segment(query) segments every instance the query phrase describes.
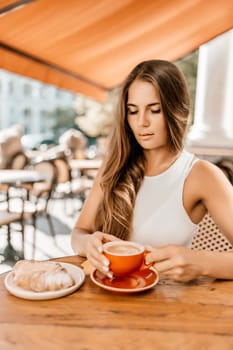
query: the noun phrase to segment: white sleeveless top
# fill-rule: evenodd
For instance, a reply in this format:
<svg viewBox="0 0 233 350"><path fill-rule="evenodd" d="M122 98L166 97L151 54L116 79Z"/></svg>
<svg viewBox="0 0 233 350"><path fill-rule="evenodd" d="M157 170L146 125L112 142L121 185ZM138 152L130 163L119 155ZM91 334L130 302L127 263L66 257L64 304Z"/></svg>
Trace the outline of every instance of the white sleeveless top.
<svg viewBox="0 0 233 350"><path fill-rule="evenodd" d="M190 219L183 206L183 189L185 180L196 160L193 162L193 155L183 150L178 159L164 172L156 176L145 176L142 184L137 195L134 211L133 226L133 231L130 240L138 242L145 245L150 245L154 247L158 247L169 244L176 244L185 246L189 246L193 236L197 230L198 225L194 224Z"/></svg>

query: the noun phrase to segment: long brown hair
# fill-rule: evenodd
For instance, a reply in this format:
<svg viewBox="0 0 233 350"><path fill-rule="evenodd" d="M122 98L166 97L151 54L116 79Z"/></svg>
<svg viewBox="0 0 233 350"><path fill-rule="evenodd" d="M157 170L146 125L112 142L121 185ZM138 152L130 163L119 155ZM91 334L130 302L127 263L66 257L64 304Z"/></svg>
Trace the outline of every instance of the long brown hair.
<svg viewBox="0 0 233 350"><path fill-rule="evenodd" d="M103 199L100 205L98 213L96 217L96 229L108 233L112 234L122 239L128 239L131 231L133 212L136 196L142 182L144 175L144 171L145 161L142 148L137 142L129 126L127 119L127 109L128 91L130 86L134 80L138 79L149 82L159 90L162 107L166 122L168 137L168 143L170 150L175 152L182 149L189 111L190 101L186 82L183 75L180 71L173 63L162 60L149 60L141 63L136 66L127 77L121 89L116 114L115 122L109 142L108 151L106 155L101 181L101 185L103 192Z"/></svg>

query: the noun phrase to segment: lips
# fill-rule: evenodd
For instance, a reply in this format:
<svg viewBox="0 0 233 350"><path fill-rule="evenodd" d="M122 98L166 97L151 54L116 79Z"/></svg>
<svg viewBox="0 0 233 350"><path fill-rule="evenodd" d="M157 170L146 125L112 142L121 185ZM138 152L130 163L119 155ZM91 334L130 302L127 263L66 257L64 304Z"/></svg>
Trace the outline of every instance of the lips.
<svg viewBox="0 0 233 350"><path fill-rule="evenodd" d="M139 138L146 139L151 137L155 134L154 133L150 133L146 132L148 133L142 133L138 134Z"/></svg>
<svg viewBox="0 0 233 350"><path fill-rule="evenodd" d="M152 136L154 134L152 133L142 133L144 134L139 134L140 137Z"/></svg>

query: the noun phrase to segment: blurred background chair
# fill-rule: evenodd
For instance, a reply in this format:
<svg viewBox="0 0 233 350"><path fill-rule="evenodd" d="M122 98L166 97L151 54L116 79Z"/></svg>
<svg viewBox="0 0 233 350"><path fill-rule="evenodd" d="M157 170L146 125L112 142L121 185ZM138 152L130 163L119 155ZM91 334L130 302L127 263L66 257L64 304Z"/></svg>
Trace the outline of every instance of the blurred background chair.
<svg viewBox="0 0 233 350"><path fill-rule="evenodd" d="M20 152L15 153L8 161L6 164L6 169L13 169L17 170L20 169L24 169L29 163L27 155L22 151L18 151Z"/></svg>
<svg viewBox="0 0 233 350"><path fill-rule="evenodd" d="M7 129L0 130L0 169L14 169L16 170L23 169L27 166L29 161L27 156L23 149L21 141L22 129L20 125L15 125ZM16 189L10 188L10 186L6 184L0 184L0 201L8 200L8 197L18 196L20 190Z"/></svg>
<svg viewBox="0 0 233 350"><path fill-rule="evenodd" d="M59 140L59 144L66 148L68 154L70 158L75 159L81 159L85 158L85 153L88 145L88 141L86 137L81 131L74 129L71 128L66 131L60 136Z"/></svg>
<svg viewBox="0 0 233 350"><path fill-rule="evenodd" d="M90 188L91 188L93 181L89 179L84 176L80 176L77 172L75 176L74 176L71 169L68 161L66 157L61 158L56 158L52 160L53 163L56 168L56 182L53 190L52 199L62 199L64 204L64 208L65 212L69 215L74 213L75 209L74 203L76 199L80 200L82 205ZM68 207L71 208L71 212L68 211ZM69 207L69 202L71 204Z"/></svg>
<svg viewBox="0 0 233 350"><path fill-rule="evenodd" d="M7 241L6 245L4 249L0 254L2 256L0 260L6 261L4 260L9 261L11 260L16 261L24 258L24 224L22 215L17 213L11 213L6 210L0 210L0 221L1 239L2 237L3 232L2 230L6 228L7 237ZM11 236L14 232L14 230L12 227L13 222L14 223L20 223L21 225L22 241L22 250L19 255L11 244Z"/></svg>
<svg viewBox="0 0 233 350"><path fill-rule="evenodd" d="M22 130L21 126L17 125L15 125L11 127L0 131L0 168L2 169L11 168L12 159L19 153L23 154L24 153L23 148L21 141L22 134Z"/></svg>
<svg viewBox="0 0 233 350"><path fill-rule="evenodd" d="M32 184L24 185L22 191L25 190L24 194L21 192L21 195L9 198L9 212L22 215L24 222L31 221L33 229L33 246L32 257L34 258L35 254L36 242L37 220L40 215L45 215L47 220L50 232L56 244L55 235L55 231L53 225L52 219L50 213L48 209L49 203L55 182L56 176L56 170L53 163L49 161L42 161L33 165L33 170L35 170L44 176L45 180L41 182L36 182Z"/></svg>

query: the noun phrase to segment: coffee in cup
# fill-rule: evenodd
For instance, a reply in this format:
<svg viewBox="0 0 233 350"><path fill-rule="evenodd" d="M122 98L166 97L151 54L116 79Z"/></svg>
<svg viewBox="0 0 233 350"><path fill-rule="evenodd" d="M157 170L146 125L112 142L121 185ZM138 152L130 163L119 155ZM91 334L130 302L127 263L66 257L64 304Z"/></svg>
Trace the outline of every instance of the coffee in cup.
<svg viewBox="0 0 233 350"><path fill-rule="evenodd" d="M135 242L118 240L116 241L108 242L103 245L103 253L108 259L110 263L109 269L113 272L114 275L119 276L125 276L130 274L140 269L144 266L145 254L146 254L144 246Z"/></svg>

